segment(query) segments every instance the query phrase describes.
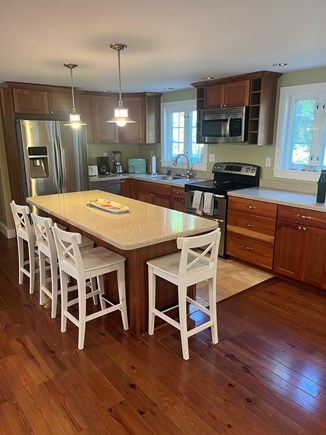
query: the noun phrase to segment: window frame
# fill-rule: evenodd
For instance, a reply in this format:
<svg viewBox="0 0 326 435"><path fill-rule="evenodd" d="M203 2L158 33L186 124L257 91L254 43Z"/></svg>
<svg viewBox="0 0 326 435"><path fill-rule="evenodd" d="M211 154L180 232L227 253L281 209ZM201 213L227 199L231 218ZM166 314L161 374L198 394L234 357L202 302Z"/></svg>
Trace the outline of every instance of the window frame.
<svg viewBox="0 0 326 435"><path fill-rule="evenodd" d="M167 119L171 110L176 111L196 111L196 106L197 102L194 98L189 100L185 100L170 102L161 103L161 157L162 155L161 164L164 167L171 167L173 163L173 159L167 159L165 154L166 148L166 144L169 136L169 132L170 128ZM194 163L190 161L190 167L195 170L200 170L207 171L207 164L208 156L207 145L203 144L203 161L200 163ZM184 169L186 161L180 158L180 160L178 160L176 168L180 169L180 168ZM191 141L191 136L190 129L186 134ZM189 141L188 145L190 145L190 141Z"/></svg>
<svg viewBox="0 0 326 435"><path fill-rule="evenodd" d="M300 97L305 98L315 98L318 104L325 104L326 100L326 83L315 83L317 84L297 85L295 86L281 87L280 92L278 118L276 136L275 152L274 167L273 171L275 177L281 178L292 179L302 181L318 181L321 167L315 172L311 171L287 168L286 163L290 150L287 145L291 130L287 127L292 124L293 114L291 110L295 103ZM321 126L321 119L317 120L321 115L316 114L314 126ZM322 162L326 147L322 148L320 144L320 162ZM324 135L326 134L326 128L325 126Z"/></svg>

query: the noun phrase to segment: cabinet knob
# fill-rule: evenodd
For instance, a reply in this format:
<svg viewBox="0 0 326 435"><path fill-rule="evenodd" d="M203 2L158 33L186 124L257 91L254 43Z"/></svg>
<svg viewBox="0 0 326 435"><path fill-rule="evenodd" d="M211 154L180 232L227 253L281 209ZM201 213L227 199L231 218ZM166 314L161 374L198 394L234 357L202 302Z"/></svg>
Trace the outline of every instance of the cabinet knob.
<svg viewBox="0 0 326 435"><path fill-rule="evenodd" d="M253 248L249 246L244 246L244 249L248 251L253 251Z"/></svg>
<svg viewBox="0 0 326 435"><path fill-rule="evenodd" d="M250 205L245 206L249 209L254 209L257 207Z"/></svg>
<svg viewBox="0 0 326 435"><path fill-rule="evenodd" d="M253 228L256 226L254 224L250 224L248 223L244 225L249 228Z"/></svg>

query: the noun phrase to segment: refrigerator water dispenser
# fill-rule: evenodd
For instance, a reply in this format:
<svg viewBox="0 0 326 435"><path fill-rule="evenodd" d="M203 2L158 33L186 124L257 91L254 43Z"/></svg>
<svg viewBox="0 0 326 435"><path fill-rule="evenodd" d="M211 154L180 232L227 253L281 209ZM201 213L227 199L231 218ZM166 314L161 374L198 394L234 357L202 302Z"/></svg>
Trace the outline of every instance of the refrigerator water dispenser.
<svg viewBox="0 0 326 435"><path fill-rule="evenodd" d="M30 175L31 178L47 178L49 175L49 168L47 152L47 147L28 147L28 155Z"/></svg>

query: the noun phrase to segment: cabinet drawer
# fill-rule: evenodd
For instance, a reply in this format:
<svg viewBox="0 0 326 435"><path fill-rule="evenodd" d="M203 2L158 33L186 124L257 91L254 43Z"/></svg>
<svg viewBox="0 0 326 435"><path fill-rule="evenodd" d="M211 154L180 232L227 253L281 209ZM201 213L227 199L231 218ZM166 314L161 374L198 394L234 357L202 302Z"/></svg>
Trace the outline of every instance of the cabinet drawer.
<svg viewBox="0 0 326 435"><path fill-rule="evenodd" d="M228 233L227 242L227 248L226 250L227 254L235 257L242 260L265 268L272 269L273 261L273 245L265 243L261 241L247 238L240 235L236 235L233 233Z"/></svg>
<svg viewBox="0 0 326 435"><path fill-rule="evenodd" d="M279 206L278 211L278 219L289 221L300 224L319 228L326 229L326 212L321 212L294 207L286 206Z"/></svg>
<svg viewBox="0 0 326 435"><path fill-rule="evenodd" d="M276 220L272 218L245 213L238 211L233 210L229 210L228 215L228 231L236 232L240 234L246 235L263 239L272 243L274 239L275 233Z"/></svg>
<svg viewBox="0 0 326 435"><path fill-rule="evenodd" d="M185 195L185 193L184 188L174 187L172 187L171 190L172 197L177 198L179 198L184 199Z"/></svg>
<svg viewBox="0 0 326 435"><path fill-rule="evenodd" d="M244 198L239 198L230 196L228 200L228 209L236 210L252 214L255 214L272 218L276 218L277 212L277 205L275 204L265 202L261 201Z"/></svg>

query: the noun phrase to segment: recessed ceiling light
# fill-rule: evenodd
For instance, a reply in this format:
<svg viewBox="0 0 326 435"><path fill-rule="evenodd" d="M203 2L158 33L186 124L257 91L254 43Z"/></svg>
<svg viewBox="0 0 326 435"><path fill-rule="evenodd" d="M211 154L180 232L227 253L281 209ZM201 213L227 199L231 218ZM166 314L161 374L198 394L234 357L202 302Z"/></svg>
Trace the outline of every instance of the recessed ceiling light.
<svg viewBox="0 0 326 435"><path fill-rule="evenodd" d="M167 90L173 90L176 88L170 87L167 87L163 89Z"/></svg>
<svg viewBox="0 0 326 435"><path fill-rule="evenodd" d="M207 76L209 77L203 77L200 79L205 80L211 80L215 78L211 76Z"/></svg>
<svg viewBox="0 0 326 435"><path fill-rule="evenodd" d="M275 63L271 65L275 67L280 67L285 66L288 64L286 63Z"/></svg>

